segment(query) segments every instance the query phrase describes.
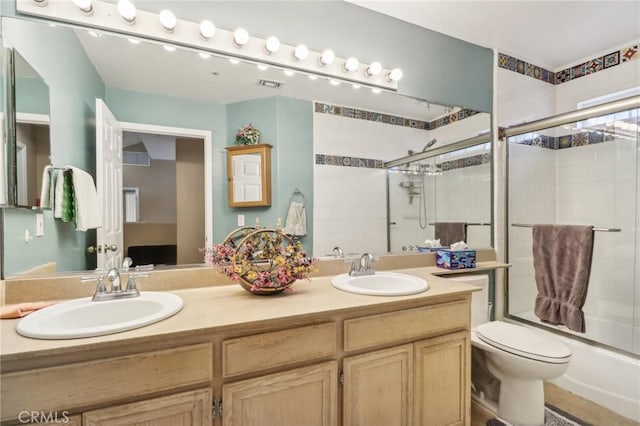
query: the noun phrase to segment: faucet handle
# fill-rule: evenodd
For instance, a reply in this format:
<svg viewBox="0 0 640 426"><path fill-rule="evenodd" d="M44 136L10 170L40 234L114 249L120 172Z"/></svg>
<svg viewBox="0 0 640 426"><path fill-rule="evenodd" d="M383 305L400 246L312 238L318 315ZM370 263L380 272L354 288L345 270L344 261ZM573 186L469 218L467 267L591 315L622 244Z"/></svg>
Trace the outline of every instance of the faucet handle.
<svg viewBox="0 0 640 426"><path fill-rule="evenodd" d="M102 275L98 275L94 276L86 276L81 278L81 283L93 282L97 282L96 289L94 295L103 294L107 293L106 287L104 283L104 276Z"/></svg>
<svg viewBox="0 0 640 426"><path fill-rule="evenodd" d="M142 273L129 272L128 279L126 287L126 291L129 292L140 293L137 289L137 287L135 279L138 277L142 278L144 277L148 277L148 274Z"/></svg>

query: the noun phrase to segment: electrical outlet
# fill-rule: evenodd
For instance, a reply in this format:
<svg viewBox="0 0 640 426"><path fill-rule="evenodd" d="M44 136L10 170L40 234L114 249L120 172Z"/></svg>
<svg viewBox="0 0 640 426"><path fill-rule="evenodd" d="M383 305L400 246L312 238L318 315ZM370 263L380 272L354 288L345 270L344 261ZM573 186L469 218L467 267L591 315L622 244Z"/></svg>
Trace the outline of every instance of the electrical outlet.
<svg viewBox="0 0 640 426"><path fill-rule="evenodd" d="M36 216L36 223L35 236L38 237L42 237L44 234L44 215L41 213L37 213Z"/></svg>
<svg viewBox="0 0 640 426"><path fill-rule="evenodd" d="M241 214L237 215L237 226L245 226L245 216L244 214Z"/></svg>

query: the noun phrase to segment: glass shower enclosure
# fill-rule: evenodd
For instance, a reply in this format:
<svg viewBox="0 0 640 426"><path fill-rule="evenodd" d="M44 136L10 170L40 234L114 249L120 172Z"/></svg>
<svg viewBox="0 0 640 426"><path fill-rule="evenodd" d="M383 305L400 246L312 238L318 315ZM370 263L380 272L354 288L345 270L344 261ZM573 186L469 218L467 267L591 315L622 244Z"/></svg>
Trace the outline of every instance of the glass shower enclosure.
<svg viewBox="0 0 640 426"><path fill-rule="evenodd" d="M640 146L638 134L640 95L635 97L568 114L513 129L507 138L508 160L508 205L507 209L508 261L512 266L508 272L507 316L544 327L625 352L640 355L640 265L638 243L640 239L640 194ZM532 228L533 224L592 225L594 230L593 255L586 300L583 309L586 327L585 334L543 323L533 312L537 291L532 251Z"/></svg>

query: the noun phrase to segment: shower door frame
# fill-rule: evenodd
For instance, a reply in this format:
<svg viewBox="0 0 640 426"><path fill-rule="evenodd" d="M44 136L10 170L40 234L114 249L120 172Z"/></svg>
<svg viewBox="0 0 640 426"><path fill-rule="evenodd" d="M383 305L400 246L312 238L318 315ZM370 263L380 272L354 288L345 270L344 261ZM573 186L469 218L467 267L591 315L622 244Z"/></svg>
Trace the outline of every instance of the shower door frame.
<svg viewBox="0 0 640 426"><path fill-rule="evenodd" d="M509 148L508 138L511 137L585 120L600 116L613 114L624 111L640 108L640 95L635 95L626 98L605 103L586 108L552 116L531 122L499 129L497 138L505 144L506 153L505 162L505 177L503 189L505 194L503 207L505 212L504 233L505 261L509 264L509 231L510 227L509 220ZM552 327L512 315L509 311L509 271L504 275L504 291L503 316L512 320L525 323L534 327L591 345L603 348L635 358L640 358L640 354L628 351ZM635 265L636 277L639 273L640 265ZM638 242L637 238L638 230L636 230L636 251ZM607 230L615 230L618 228L607 228ZM640 200L636 200L637 206ZM635 305L631 306L635 309Z"/></svg>

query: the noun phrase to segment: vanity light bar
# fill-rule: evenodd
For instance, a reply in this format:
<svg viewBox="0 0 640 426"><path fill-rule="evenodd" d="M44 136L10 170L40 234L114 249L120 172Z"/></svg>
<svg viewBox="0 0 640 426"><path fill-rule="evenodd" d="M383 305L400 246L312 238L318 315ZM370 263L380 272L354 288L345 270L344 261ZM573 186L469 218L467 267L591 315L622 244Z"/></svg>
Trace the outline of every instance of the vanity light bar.
<svg viewBox="0 0 640 426"><path fill-rule="evenodd" d="M70 0L52 1L45 5L43 1L35 0L16 0L16 10L21 13L79 25L100 28L106 30L204 50L249 61L262 62L269 65L289 68L305 73L321 75L325 77L387 90L397 91L398 81L402 76L402 71L397 68L386 69L376 62L370 64L362 63L353 58L346 59L336 57L332 53L311 51L302 45L293 46L280 43L277 49L265 49L267 40L251 36L247 33L234 38L234 32L217 28L207 22L204 35L200 23L183 20L170 16L161 26L158 14L141 10L135 10L133 18L129 20L124 19L118 11L117 4L94 0L89 3L93 13L88 14ZM132 0L119 0L133 6Z"/></svg>

